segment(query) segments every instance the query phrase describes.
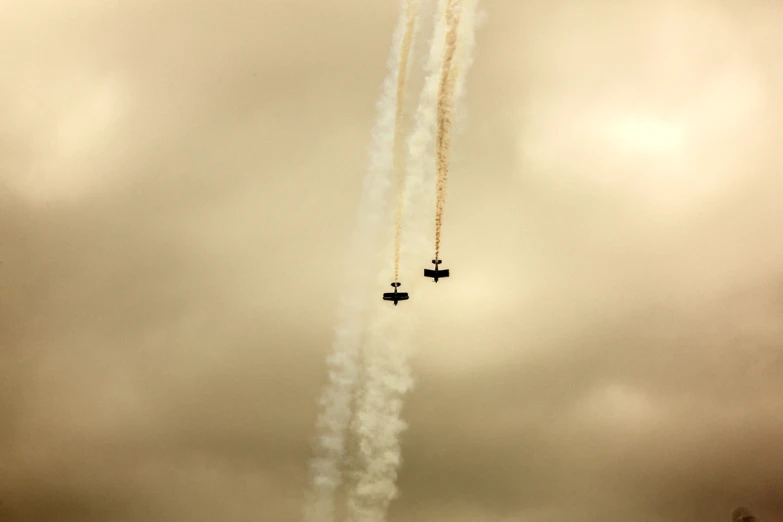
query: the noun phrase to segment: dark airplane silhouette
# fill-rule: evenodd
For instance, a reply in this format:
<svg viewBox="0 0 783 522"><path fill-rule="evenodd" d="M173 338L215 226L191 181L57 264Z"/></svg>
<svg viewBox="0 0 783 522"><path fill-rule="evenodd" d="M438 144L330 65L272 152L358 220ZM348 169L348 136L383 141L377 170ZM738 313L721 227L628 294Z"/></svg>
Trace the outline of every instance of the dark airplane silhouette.
<svg viewBox="0 0 783 522"><path fill-rule="evenodd" d="M449 269L439 271L438 266L443 261L439 260L432 260L433 264L435 264L435 269L433 270L428 269L424 269L424 276L433 278L437 284L439 278L449 277Z"/></svg>
<svg viewBox="0 0 783 522"><path fill-rule="evenodd" d="M383 300L389 301L393 301L395 306L398 304L398 301L410 299L408 293L402 292L398 293L397 288L402 284L398 282L394 282L390 285L395 288L393 293L383 293Z"/></svg>

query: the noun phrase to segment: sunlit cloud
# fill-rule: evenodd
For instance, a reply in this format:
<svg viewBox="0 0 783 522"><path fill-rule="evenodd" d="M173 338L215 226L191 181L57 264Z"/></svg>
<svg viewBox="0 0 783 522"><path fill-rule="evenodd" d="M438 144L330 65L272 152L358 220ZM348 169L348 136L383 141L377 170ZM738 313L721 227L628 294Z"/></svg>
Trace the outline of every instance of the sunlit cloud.
<svg viewBox="0 0 783 522"><path fill-rule="evenodd" d="M769 139L769 71L745 31L742 19L720 5L708 2L669 2L658 5L631 2L620 8L566 3L560 11L542 11L534 40L547 42L547 50L526 58L536 79L526 80L519 110L518 173L566 191L595 190L640 209L639 219L645 215L664 224L701 211L731 195L748 174L748 162Z"/></svg>
<svg viewBox="0 0 783 522"><path fill-rule="evenodd" d="M88 195L97 188L117 180L117 168L104 161L108 153L115 145L114 138L129 105L129 94L115 78L95 76L73 76L57 93L40 87L34 95L42 98L46 109L34 104L28 104L18 109L16 118L21 121L29 120L35 122L30 128L44 130L36 135L21 135L18 139L28 142L34 158L28 167L12 173L10 180L24 196L36 202L69 201Z"/></svg>

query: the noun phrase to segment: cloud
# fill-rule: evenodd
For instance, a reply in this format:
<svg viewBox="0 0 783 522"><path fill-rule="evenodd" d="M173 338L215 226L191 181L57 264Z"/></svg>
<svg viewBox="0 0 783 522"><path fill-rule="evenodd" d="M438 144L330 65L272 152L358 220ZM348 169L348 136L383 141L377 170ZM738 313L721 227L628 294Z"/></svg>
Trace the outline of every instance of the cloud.
<svg viewBox="0 0 783 522"><path fill-rule="evenodd" d="M308 459L338 290L367 158L367 144L397 5L311 2L165 3L100 4L84 1L61 8L49 2L20 4L4 14L0 111L0 519L85 521L291 519L300 514ZM425 286L411 301L423 324L413 365L416 385L402 413L410 428L403 437L399 500L392 503L391 520L650 520L725 519L740 504L769 521L780 517L781 360L780 133L781 99L779 7L758 1L737 7L723 2L548 4L486 0L487 22L477 35L478 53L469 78L464 126L455 139L442 247L453 276L444 284Z"/></svg>

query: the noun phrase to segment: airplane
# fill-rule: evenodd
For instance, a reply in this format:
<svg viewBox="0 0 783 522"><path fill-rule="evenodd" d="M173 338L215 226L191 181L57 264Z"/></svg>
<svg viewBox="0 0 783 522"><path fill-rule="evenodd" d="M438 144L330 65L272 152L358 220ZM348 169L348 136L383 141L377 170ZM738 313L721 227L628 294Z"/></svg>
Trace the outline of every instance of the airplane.
<svg viewBox="0 0 783 522"><path fill-rule="evenodd" d="M398 293L397 288L402 284L398 282L394 282L390 285L395 288L393 293L383 293L383 300L389 301L393 301L395 306L397 307L398 301L410 299L408 293L402 292Z"/></svg>
<svg viewBox="0 0 783 522"><path fill-rule="evenodd" d="M438 266L443 261L439 260L432 260L433 264L435 264L435 270L424 269L424 276L433 278L435 283L437 283L439 278L449 277L449 269L439 271Z"/></svg>

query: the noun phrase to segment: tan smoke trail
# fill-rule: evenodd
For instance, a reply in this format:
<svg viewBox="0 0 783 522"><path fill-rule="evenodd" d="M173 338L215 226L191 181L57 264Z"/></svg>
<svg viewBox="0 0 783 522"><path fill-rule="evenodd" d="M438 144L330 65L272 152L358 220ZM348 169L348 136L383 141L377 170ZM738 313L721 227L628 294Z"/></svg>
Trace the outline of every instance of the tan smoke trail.
<svg viewBox="0 0 783 522"><path fill-rule="evenodd" d="M446 184L448 176L449 158L451 139L452 113L454 104L455 78L455 69L452 65L457 44L460 6L460 0L449 0L445 16L447 26L446 37L446 43L439 87L437 113L436 162L437 183L436 190L435 260L439 260L443 211L446 194Z"/></svg>
<svg viewBox="0 0 783 522"><path fill-rule="evenodd" d="M395 215L394 250L394 281L399 281L400 245L402 224L404 168L404 143L402 137L402 132L404 125L404 107L409 57L415 29L417 23L419 11L419 0L406 0L406 25L400 51L400 59L397 80L397 102L393 149L393 167L395 175L398 198Z"/></svg>

